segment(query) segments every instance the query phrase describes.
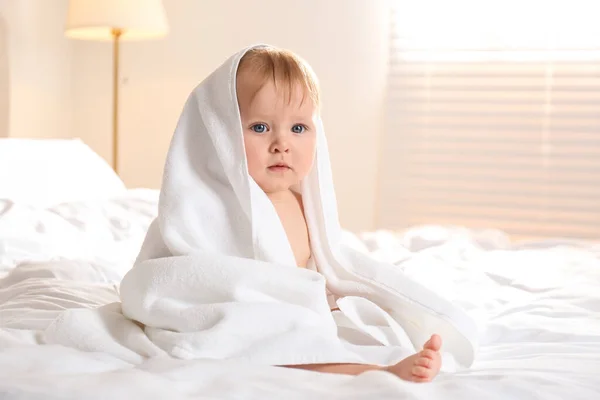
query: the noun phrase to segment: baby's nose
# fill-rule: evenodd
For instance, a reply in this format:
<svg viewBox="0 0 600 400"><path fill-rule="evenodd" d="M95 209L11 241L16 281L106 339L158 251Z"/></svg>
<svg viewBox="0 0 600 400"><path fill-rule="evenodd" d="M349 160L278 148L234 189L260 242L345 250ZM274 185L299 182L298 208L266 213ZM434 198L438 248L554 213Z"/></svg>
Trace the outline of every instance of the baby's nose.
<svg viewBox="0 0 600 400"><path fill-rule="evenodd" d="M282 138L277 138L272 145L272 151L275 152L281 153L285 153L289 152L289 146L287 142L287 141Z"/></svg>

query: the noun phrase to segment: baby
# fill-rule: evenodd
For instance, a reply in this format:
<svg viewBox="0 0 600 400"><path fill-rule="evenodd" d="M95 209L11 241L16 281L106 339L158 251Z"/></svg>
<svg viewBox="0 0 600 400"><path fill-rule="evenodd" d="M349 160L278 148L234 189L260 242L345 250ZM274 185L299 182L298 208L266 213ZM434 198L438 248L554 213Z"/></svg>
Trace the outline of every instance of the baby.
<svg viewBox="0 0 600 400"><path fill-rule="evenodd" d="M309 66L292 52L271 48L255 48L246 53L240 62L236 84L249 174L271 201L283 225L297 264L301 268L315 268L311 255L310 240L301 197L296 189L312 168L316 149L316 124L320 103L317 79ZM345 364L321 364L288 366L316 371L356 375L369 370L385 370L405 380L416 382L429 382L438 374L441 364L441 338L434 334L420 352L409 357L392 366L383 368L371 365Z"/></svg>

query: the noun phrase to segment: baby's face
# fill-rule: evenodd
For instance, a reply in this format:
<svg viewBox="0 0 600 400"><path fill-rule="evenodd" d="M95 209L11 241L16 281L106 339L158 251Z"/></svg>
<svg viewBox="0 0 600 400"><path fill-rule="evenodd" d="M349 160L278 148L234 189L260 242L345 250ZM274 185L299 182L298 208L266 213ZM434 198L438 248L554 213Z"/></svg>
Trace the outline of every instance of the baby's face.
<svg viewBox="0 0 600 400"><path fill-rule="evenodd" d="M238 95L249 174L266 194L271 194L289 189L307 176L313 164L316 144L316 121L317 111L310 97L306 96L303 101L303 90L299 87L293 91L290 99L277 91L274 83L270 80L251 98L254 89L251 85L252 80L239 76L238 81Z"/></svg>

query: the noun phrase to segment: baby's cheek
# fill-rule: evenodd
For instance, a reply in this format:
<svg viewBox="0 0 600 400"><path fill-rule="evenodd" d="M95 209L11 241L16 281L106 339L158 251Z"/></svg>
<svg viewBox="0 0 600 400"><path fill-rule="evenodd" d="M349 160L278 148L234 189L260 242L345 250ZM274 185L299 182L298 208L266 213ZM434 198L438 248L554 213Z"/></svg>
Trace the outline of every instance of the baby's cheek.
<svg viewBox="0 0 600 400"><path fill-rule="evenodd" d="M247 166L249 175L256 181L260 180L260 177L258 165L257 161L251 154L247 153L246 155L247 161Z"/></svg>
<svg viewBox="0 0 600 400"><path fill-rule="evenodd" d="M312 168L315 161L315 160L314 156L311 155L307 157L302 161L302 174L304 175L308 175L308 174Z"/></svg>
<svg viewBox="0 0 600 400"><path fill-rule="evenodd" d="M307 174L310 170L313 164L315 157L315 151L312 145L304 145L297 149L296 159L297 169L303 173L301 174Z"/></svg>
<svg viewBox="0 0 600 400"><path fill-rule="evenodd" d="M259 166L257 162L252 162L251 164L249 160L248 169L249 175L256 181L258 182L262 180L263 176L263 175Z"/></svg>
<svg viewBox="0 0 600 400"><path fill-rule="evenodd" d="M251 168L256 169L257 167L260 163L260 159L258 150L256 144L252 142L254 141L249 140L245 141L245 151L247 162L249 169Z"/></svg>

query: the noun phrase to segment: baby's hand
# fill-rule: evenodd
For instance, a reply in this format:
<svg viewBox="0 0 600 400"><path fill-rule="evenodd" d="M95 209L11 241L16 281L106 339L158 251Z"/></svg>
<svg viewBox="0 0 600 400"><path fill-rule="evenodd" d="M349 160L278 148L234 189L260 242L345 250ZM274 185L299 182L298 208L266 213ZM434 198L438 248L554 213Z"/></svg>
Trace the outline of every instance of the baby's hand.
<svg viewBox="0 0 600 400"><path fill-rule="evenodd" d="M439 352L442 342L439 335L434 335L426 342L422 351L399 362L398 364L385 368L385 370L405 380L415 382L430 382L439 373L441 366L441 356Z"/></svg>

